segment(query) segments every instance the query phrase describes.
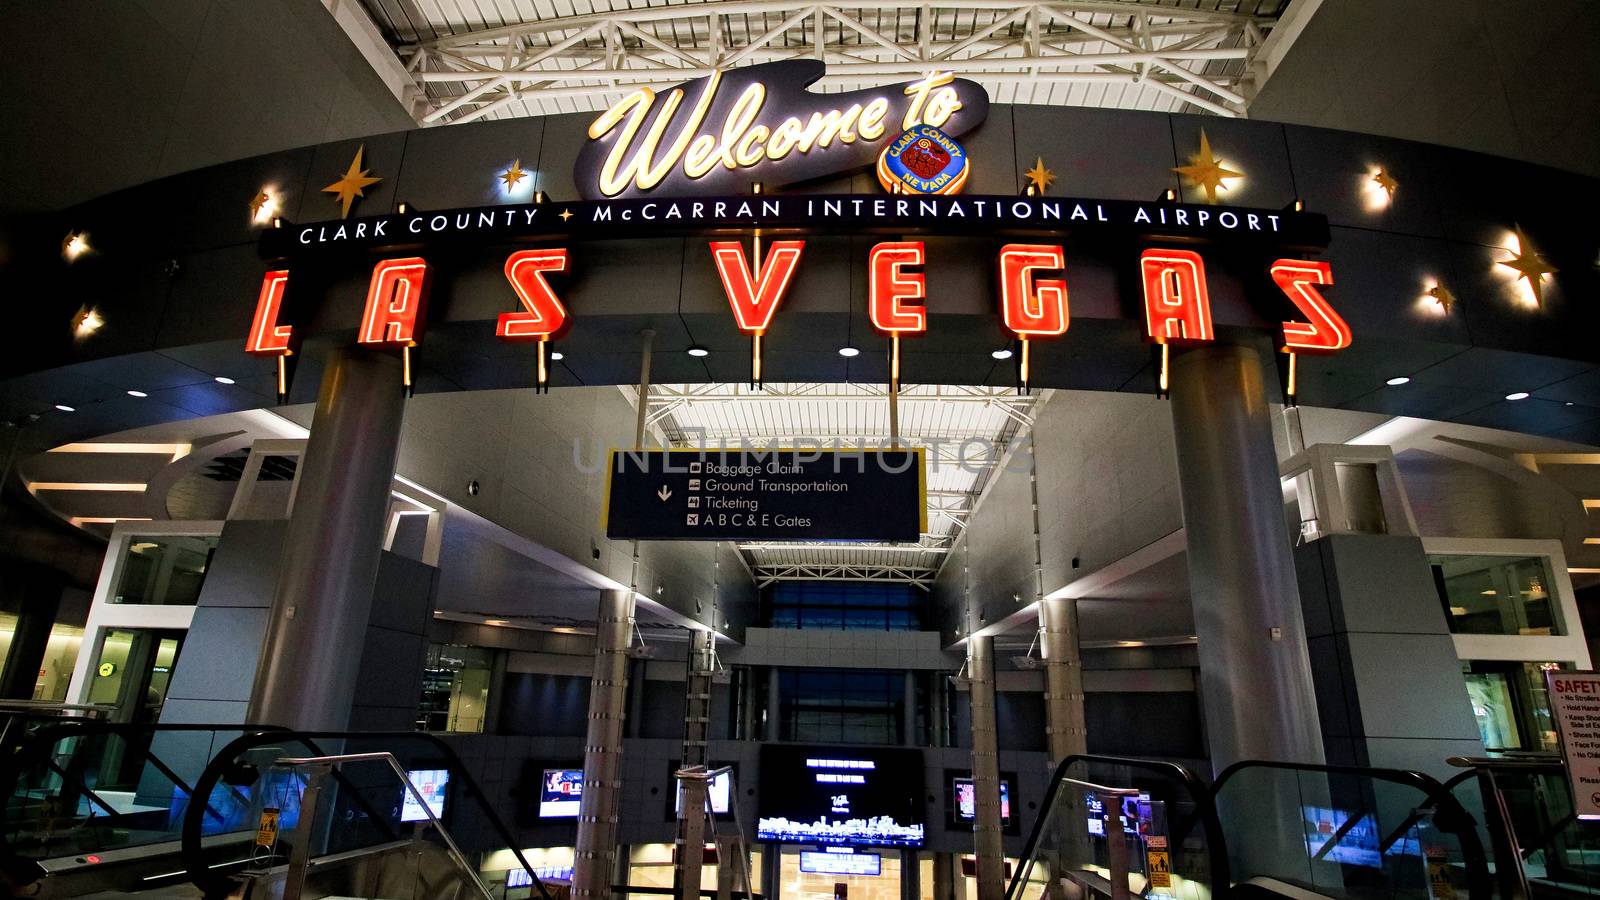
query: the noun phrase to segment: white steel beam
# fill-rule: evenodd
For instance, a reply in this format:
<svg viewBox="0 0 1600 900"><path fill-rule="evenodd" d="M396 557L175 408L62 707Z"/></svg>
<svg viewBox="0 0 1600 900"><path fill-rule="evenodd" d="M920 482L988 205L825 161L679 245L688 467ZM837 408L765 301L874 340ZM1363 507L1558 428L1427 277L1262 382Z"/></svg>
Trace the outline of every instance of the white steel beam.
<svg viewBox="0 0 1600 900"><path fill-rule="evenodd" d="M853 86L880 84L923 76L932 68L950 71L991 86L1071 82L1119 83L1144 86L1199 109L1226 116L1242 115L1248 91L1241 80L1255 69L1256 55L1272 44L1274 18L1110 0L1067 0L1017 3L1006 0L893 0L868 6L775 0L719 0L554 17L457 33L400 47L396 69L412 80L429 105L424 124L466 121L503 113L555 111L541 104L561 100L599 109L639 87L663 87L744 63L810 57L830 64L822 85Z"/></svg>

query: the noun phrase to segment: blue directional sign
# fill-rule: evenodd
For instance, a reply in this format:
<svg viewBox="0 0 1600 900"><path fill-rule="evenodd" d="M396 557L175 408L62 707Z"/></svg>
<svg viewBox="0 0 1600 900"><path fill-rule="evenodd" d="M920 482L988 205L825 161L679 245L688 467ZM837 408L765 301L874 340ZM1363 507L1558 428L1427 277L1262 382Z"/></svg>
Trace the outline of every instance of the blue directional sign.
<svg viewBox="0 0 1600 900"><path fill-rule="evenodd" d="M925 459L921 449L871 450L708 450L612 451L604 523L607 537L619 539L692 540L917 541L926 529Z"/></svg>

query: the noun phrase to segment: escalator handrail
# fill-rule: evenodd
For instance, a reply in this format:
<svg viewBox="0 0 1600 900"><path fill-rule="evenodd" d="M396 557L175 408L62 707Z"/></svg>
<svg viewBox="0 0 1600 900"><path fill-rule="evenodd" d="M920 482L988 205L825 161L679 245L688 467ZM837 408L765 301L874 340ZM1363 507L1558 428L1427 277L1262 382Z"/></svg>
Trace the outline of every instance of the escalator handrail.
<svg viewBox="0 0 1600 900"><path fill-rule="evenodd" d="M35 763L51 764L51 750L63 740L105 734L180 732L272 731L277 726L137 723L118 723L97 719L51 716L45 725L25 735L15 748L4 752L0 759L0 815L0 860L13 861L27 859L14 851L7 836L6 821L10 798L16 794L17 782L26 766Z"/></svg>
<svg viewBox="0 0 1600 900"><path fill-rule="evenodd" d="M514 855L543 900L553 900L552 896L522 852L515 839L454 749L435 735L425 732L292 731L287 729L275 729L269 732L242 735L229 744L213 758L196 782L196 792L204 791L207 796L222 776L222 766L229 765L243 750L288 738L316 749L315 740L402 740L426 742L444 756L454 780L458 774L463 796L474 799L497 836ZM209 868L200 851L201 819L191 803L183 824L181 857L190 880L209 895L218 889L226 889L228 885Z"/></svg>
<svg viewBox="0 0 1600 900"><path fill-rule="evenodd" d="M1270 761L1243 760L1226 767L1217 777L1211 787L1213 800L1239 771L1250 768L1262 768L1367 778L1405 785L1424 794L1424 801L1420 808L1432 807L1435 811L1435 823L1442 831L1454 835L1460 843L1464 865L1467 871L1470 900L1483 900L1492 894L1492 881L1487 858L1478 834L1477 822L1446 785L1430 775L1412 770ZM1446 814L1442 824L1437 813Z"/></svg>
<svg viewBox="0 0 1600 900"><path fill-rule="evenodd" d="M1122 766L1142 770L1177 780L1189 794L1194 803L1197 815L1206 833L1208 862L1211 868L1213 891L1226 892L1232 885L1226 846L1214 805L1214 796L1194 773L1186 767L1176 763L1097 754L1075 754L1065 758L1055 769L1040 808L1042 812L1036 819L1006 893L1007 898L1013 897L1027 869L1027 860L1032 858L1054 806L1057 793L1063 783L1069 778L1068 771L1075 762Z"/></svg>

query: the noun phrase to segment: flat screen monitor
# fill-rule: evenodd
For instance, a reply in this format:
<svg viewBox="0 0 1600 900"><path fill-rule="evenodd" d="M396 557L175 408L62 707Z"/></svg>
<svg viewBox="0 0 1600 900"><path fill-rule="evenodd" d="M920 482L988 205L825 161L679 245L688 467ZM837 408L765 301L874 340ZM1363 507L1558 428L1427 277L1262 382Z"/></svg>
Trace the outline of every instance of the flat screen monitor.
<svg viewBox="0 0 1600 900"><path fill-rule="evenodd" d="M773 746L762 747L757 837L760 841L851 847L922 847L926 828L923 799L923 760L920 750L903 749Z"/></svg>
<svg viewBox="0 0 1600 900"><path fill-rule="evenodd" d="M560 818L575 817L579 814L583 785L583 771L579 769L544 769L542 775L538 812L539 818Z"/></svg>
<svg viewBox="0 0 1600 900"><path fill-rule="evenodd" d="M444 814L446 792L449 776L448 770L440 769L428 769L426 770L407 770L407 777L422 795L435 818L442 818ZM423 807L411 791L402 787L401 822L425 821L429 818Z"/></svg>
<svg viewBox="0 0 1600 900"><path fill-rule="evenodd" d="M800 856L800 871L804 873L855 876L877 876L881 874L881 857L878 853L856 852L837 852L842 849L847 850L852 848L835 848L829 851L801 851Z"/></svg>
<svg viewBox="0 0 1600 900"><path fill-rule="evenodd" d="M959 821L969 823L976 820L976 799L974 783L971 778L958 777L953 780L953 787L956 803L956 816ZM1009 789L1009 780L1001 779L1000 786L1001 812L1002 824L1009 824L1011 817Z"/></svg>
<svg viewBox="0 0 1600 900"><path fill-rule="evenodd" d="M713 813L723 815L729 812L731 789L731 772L725 772L709 780L708 786L708 795ZM675 777L674 782L678 785L674 808L675 816L681 814L683 786Z"/></svg>
<svg viewBox="0 0 1600 900"><path fill-rule="evenodd" d="M1376 868L1383 867L1383 856L1379 849L1380 837L1373 814L1312 806L1304 806L1303 810L1307 849L1312 855L1330 861Z"/></svg>

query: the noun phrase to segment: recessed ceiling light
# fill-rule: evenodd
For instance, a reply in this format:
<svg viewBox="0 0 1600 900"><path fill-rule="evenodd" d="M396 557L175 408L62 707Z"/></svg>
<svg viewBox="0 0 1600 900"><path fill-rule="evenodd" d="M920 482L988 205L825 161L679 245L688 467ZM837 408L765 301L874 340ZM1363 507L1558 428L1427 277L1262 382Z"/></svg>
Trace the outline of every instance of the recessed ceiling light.
<svg viewBox="0 0 1600 900"><path fill-rule="evenodd" d="M552 351L550 354L550 359L553 361L560 361L564 359L564 354L559 351Z"/></svg>
<svg viewBox="0 0 1600 900"><path fill-rule="evenodd" d="M231 385L236 383L234 379L224 376L217 376L214 380L218 383L226 385Z"/></svg>
<svg viewBox="0 0 1600 900"><path fill-rule="evenodd" d="M992 359L1000 360L1004 360L1012 358L1013 354L1012 350L1008 348L1003 348L991 352Z"/></svg>
<svg viewBox="0 0 1600 900"><path fill-rule="evenodd" d="M1525 391L1511 393L1506 395L1505 399L1509 401L1516 401L1528 398L1531 395Z"/></svg>
<svg viewBox="0 0 1600 900"><path fill-rule="evenodd" d="M55 404L55 409L68 413L75 412L75 408L64 404Z"/></svg>
<svg viewBox="0 0 1600 900"><path fill-rule="evenodd" d="M844 357L851 358L858 356L860 352L859 349L851 346L839 347L838 354Z"/></svg>
<svg viewBox="0 0 1600 900"><path fill-rule="evenodd" d="M696 345L688 348L686 352L692 357L701 358L705 357L709 355L709 349Z"/></svg>
<svg viewBox="0 0 1600 900"><path fill-rule="evenodd" d="M138 390L128 390L126 395L137 398L144 398L148 397L148 393Z"/></svg>
<svg viewBox="0 0 1600 900"><path fill-rule="evenodd" d="M1387 379L1386 384L1390 386L1401 386L1409 383L1411 379L1405 376L1399 376Z"/></svg>

